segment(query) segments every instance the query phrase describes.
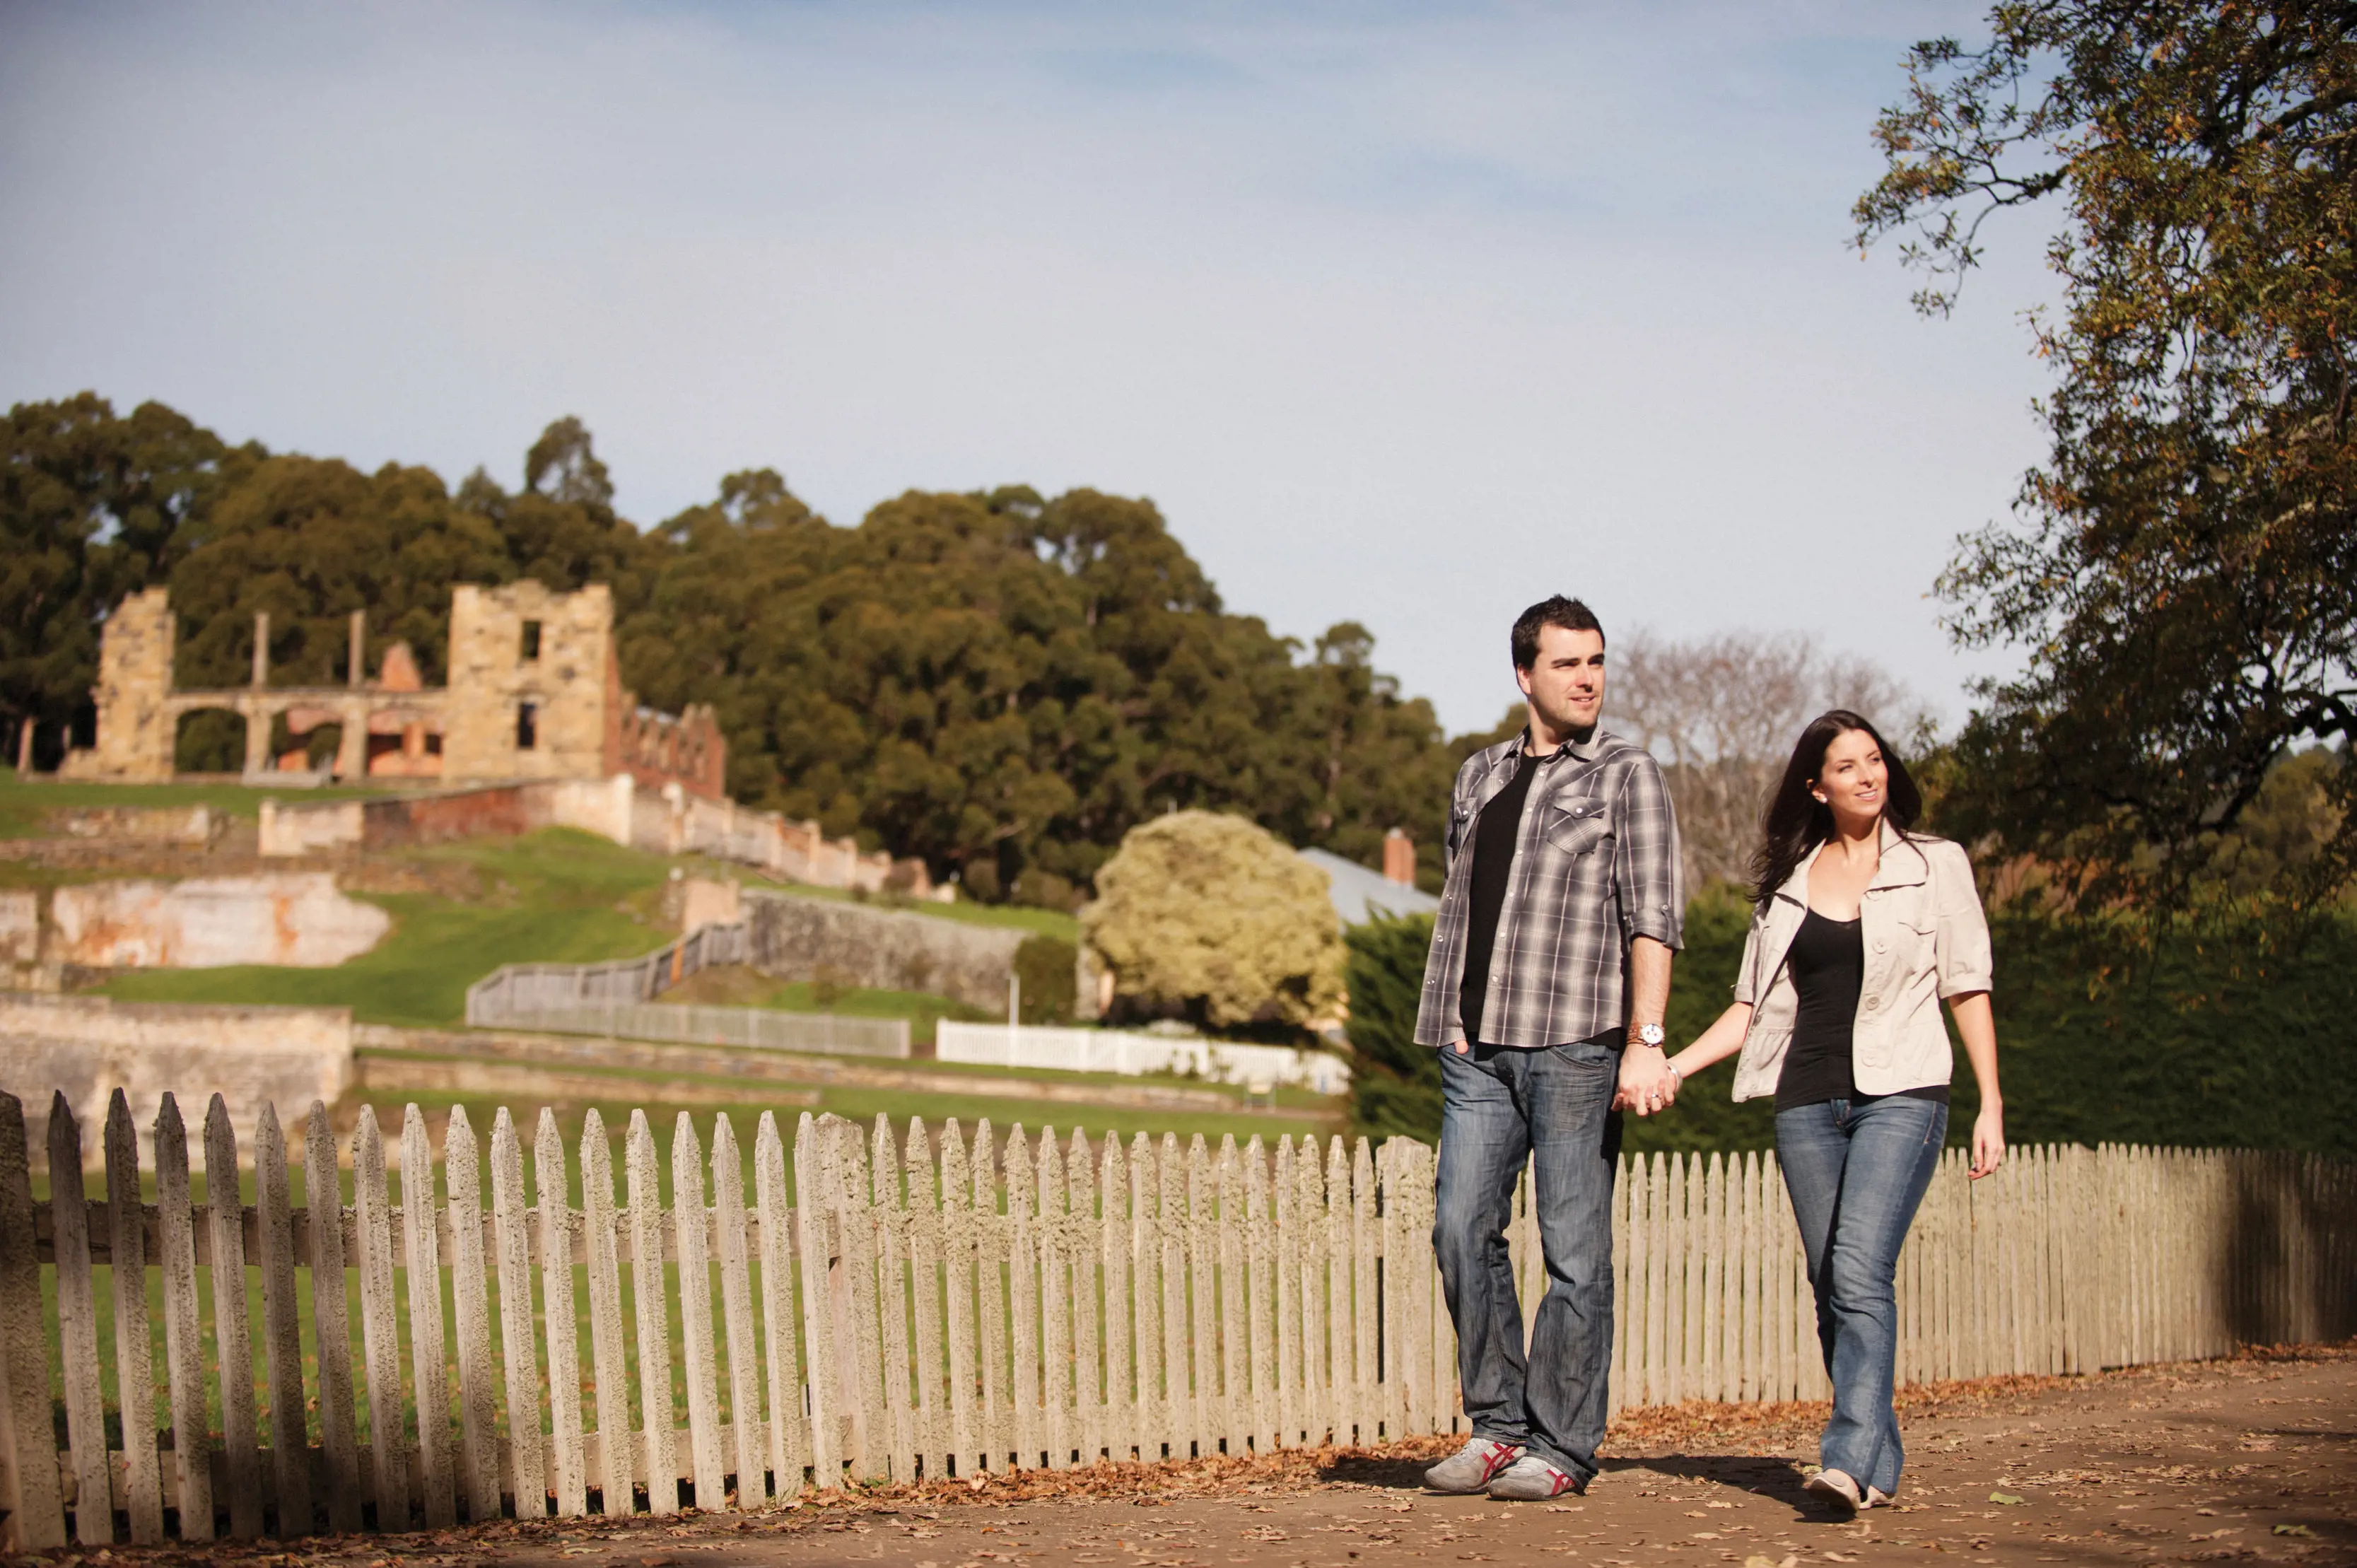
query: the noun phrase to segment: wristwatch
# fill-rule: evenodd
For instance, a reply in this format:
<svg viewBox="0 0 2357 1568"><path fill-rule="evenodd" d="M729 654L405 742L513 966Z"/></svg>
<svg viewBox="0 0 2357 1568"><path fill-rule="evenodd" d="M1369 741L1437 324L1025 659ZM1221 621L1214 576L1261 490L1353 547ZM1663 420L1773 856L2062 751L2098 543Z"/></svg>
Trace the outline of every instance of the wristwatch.
<svg viewBox="0 0 2357 1568"><path fill-rule="evenodd" d="M1635 1031L1638 1041L1644 1046L1659 1049L1663 1047L1666 1038L1663 1027L1657 1024L1645 1024L1637 1026Z"/></svg>

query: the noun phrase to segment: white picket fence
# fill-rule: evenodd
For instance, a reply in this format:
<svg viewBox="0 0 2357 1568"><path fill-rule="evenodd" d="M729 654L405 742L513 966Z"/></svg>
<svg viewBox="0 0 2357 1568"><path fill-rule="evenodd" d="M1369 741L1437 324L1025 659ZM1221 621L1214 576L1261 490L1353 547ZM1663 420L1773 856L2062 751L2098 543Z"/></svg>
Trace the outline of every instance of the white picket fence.
<svg viewBox="0 0 2357 1568"><path fill-rule="evenodd" d="M750 1197L731 1122L677 1120L665 1174L648 1120L632 1114L620 1164L594 1111L571 1151L544 1111L530 1155L504 1109L483 1152L463 1110L449 1114L437 1154L414 1105L391 1149L366 1107L346 1147L355 1199L326 1225L291 1203L287 1146L267 1105L242 1152L218 1095L201 1130L207 1192L228 1192L250 1170L255 1204L193 1203L188 1133L168 1096L149 1134L156 1203L142 1202L141 1139L118 1092L103 1129L106 1197L81 1198L81 1130L60 1097L47 1129L56 1197L35 1202L21 1107L0 1095L0 1498L16 1548L98 1543L445 1525L500 1516L768 1507L808 1487L1383 1439L1458 1428L1454 1347L1431 1253L1433 1151L1408 1140L1233 1144L976 1132L873 1129L803 1115L790 1153L770 1113L754 1134ZM2020 1150L1998 1176L1969 1186L1953 1156L1943 1166L1900 1269L1905 1378L2051 1371L2219 1353L2246 1342L2342 1337L2357 1326L2357 1183L2346 1160L2115 1148ZM1615 1205L1617 1305L1612 1402L1791 1399L1822 1388L1794 1233L1771 1157L1624 1159ZM306 1190L337 1191L340 1151L322 1106L305 1124ZM1525 1179L1508 1239L1526 1304L1544 1287ZM164 1376L152 1364L149 1292L161 1301ZM100 1289L112 1310L112 1345L98 1344ZM56 1331L63 1380L53 1388L45 1334ZM339 1283L301 1301L299 1273Z"/></svg>
<svg viewBox="0 0 2357 1568"><path fill-rule="evenodd" d="M1351 1081L1351 1068L1341 1058L1318 1049L1223 1042L1089 1027L970 1023L943 1019L937 1025L936 1055L940 1061L1132 1075L1164 1073L1191 1074L1211 1081L1244 1085L1257 1080L1307 1088L1322 1094L1345 1093Z"/></svg>

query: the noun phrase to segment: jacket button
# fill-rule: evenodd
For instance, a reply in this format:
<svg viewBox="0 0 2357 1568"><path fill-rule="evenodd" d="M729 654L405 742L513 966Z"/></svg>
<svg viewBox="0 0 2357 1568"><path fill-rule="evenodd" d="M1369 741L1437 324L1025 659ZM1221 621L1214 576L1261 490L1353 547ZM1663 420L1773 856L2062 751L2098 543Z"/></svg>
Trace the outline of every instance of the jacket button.
<svg viewBox="0 0 2357 1568"><path fill-rule="evenodd" d="M1868 1010L1876 1010L1878 1006L1878 997L1870 995L1866 1000L1866 1005Z"/></svg>
<svg viewBox="0 0 2357 1568"><path fill-rule="evenodd" d="M1874 948L1877 952L1882 952L1887 951L1888 948L1887 939L1877 939L1874 944Z"/></svg>

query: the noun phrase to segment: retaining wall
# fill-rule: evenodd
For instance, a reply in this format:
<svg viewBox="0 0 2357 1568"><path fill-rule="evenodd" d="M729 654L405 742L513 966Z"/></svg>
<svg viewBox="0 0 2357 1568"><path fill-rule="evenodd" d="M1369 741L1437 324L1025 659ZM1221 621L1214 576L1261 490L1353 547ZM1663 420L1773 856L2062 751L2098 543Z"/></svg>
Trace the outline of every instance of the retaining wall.
<svg viewBox="0 0 2357 1568"><path fill-rule="evenodd" d="M102 1116L111 1092L122 1089L143 1126L151 1122L167 1090L199 1102L215 1091L224 1094L240 1126L246 1126L264 1101L292 1105L337 1101L354 1081L352 1026L349 1009L127 1003L103 998L0 993L0 1089L21 1099L38 1141L43 1135L54 1095L60 1092L85 1122Z"/></svg>
<svg viewBox="0 0 2357 1568"><path fill-rule="evenodd" d="M789 981L813 981L824 973L845 984L941 994L976 1007L1001 1010L1006 1008L1015 956L1028 932L973 925L916 913L748 889L742 899L751 937L751 962L761 972Z"/></svg>

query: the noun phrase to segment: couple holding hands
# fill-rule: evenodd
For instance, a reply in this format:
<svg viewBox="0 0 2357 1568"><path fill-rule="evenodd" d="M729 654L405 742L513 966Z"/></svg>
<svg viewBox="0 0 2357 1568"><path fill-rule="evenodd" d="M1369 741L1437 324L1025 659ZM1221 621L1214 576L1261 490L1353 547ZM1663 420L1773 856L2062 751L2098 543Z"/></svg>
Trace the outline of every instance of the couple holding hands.
<svg viewBox="0 0 2357 1568"><path fill-rule="evenodd" d="M1846 1511L1888 1503L1899 1486L1903 1453L1893 1406L1896 1259L1945 1142L1953 1056L1939 1006L1949 1005L1980 1090L1971 1144L1974 1177L1996 1170L2005 1152L1992 1015L1990 940L1968 861L1957 844L1911 831L1921 800L1900 761L1865 716L1835 709L1805 726L1767 811L1752 889L1754 910L1730 1007L1695 1040L1669 1056L1662 1026L1684 909L1675 817L1659 767L1649 752L1602 729L1607 639L1586 605L1556 596L1523 612L1512 631L1512 661L1529 715L1523 733L1467 759L1452 790L1444 894L1423 987L1416 1040L1439 1049L1444 1101L1433 1240L1456 1332L1469 1443L1426 1474L1434 1490L1533 1500L1586 1489L1605 1429L1614 1299L1610 1207L1622 1114L1667 1112L1695 1074L1736 1055L1735 1099L1773 1097L1779 1160L1801 1235L1834 1405L1810 1488ZM1519 1176L1530 1160L1547 1282L1525 1353L1523 1318L1503 1235Z"/></svg>

